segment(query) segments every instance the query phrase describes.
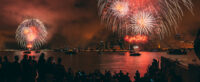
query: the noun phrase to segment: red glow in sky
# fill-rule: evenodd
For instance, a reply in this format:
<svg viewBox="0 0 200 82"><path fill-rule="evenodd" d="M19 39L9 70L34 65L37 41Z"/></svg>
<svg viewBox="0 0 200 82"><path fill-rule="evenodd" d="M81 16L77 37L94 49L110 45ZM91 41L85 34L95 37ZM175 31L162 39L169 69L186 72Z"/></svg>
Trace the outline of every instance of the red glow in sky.
<svg viewBox="0 0 200 82"><path fill-rule="evenodd" d="M158 1L159 0L129 0L130 5L131 3L131 8L136 10L133 10L133 13L138 13L141 9L141 8L145 10L143 11L154 13L156 13L155 9L160 10L158 9L160 8L153 5L157 5Z"/></svg>
<svg viewBox="0 0 200 82"><path fill-rule="evenodd" d="M148 37L144 35L140 35L130 36L126 35L124 39L126 41L130 43L144 43L148 41Z"/></svg>

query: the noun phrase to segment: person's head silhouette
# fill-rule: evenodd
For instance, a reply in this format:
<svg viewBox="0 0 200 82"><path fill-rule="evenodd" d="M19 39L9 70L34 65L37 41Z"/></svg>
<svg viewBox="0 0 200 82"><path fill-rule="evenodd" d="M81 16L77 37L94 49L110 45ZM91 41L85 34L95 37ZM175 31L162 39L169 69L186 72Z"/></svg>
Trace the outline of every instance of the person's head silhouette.
<svg viewBox="0 0 200 82"><path fill-rule="evenodd" d="M13 57L15 58L15 62L18 62L19 58L18 56Z"/></svg>
<svg viewBox="0 0 200 82"><path fill-rule="evenodd" d="M28 59L28 55L24 55L23 59L27 60Z"/></svg>
<svg viewBox="0 0 200 82"><path fill-rule="evenodd" d="M29 56L29 60L32 60L32 56Z"/></svg>
<svg viewBox="0 0 200 82"><path fill-rule="evenodd" d="M39 59L44 59L45 54L43 53L42 52Z"/></svg>
<svg viewBox="0 0 200 82"><path fill-rule="evenodd" d="M53 57L49 57L47 60L48 63L52 63L53 61Z"/></svg>
<svg viewBox="0 0 200 82"><path fill-rule="evenodd" d="M8 60L7 56L4 56L4 61L8 61Z"/></svg>

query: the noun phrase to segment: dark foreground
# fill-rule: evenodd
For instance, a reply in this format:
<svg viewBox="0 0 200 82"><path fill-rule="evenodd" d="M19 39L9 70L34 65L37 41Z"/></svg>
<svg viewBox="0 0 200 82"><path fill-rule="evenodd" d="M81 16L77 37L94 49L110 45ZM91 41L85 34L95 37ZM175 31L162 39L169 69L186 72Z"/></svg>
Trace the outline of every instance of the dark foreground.
<svg viewBox="0 0 200 82"><path fill-rule="evenodd" d="M184 75L190 73L194 73L189 71L183 65L183 69L179 69L182 68L182 63L180 66L179 64L184 62L184 64L188 63L192 63L195 57L192 56L193 52L187 55L168 55L163 52L139 52L143 55L139 56L132 56L125 52L116 52L99 54L91 52L82 52L76 55L67 55L63 53L49 52L44 52L44 54L38 53L33 53L26 55L22 52L16 51L18 52L0 52L0 82L128 82L132 81L139 82L189 82L192 80L186 81ZM175 63L173 61L167 62L162 62L164 57L176 60ZM199 82L197 81L191 81L194 82ZM177 58L179 62L177 63ZM193 70L196 72L196 70L192 69ZM184 69L186 71L182 71ZM181 74L180 73L181 70Z"/></svg>
<svg viewBox="0 0 200 82"><path fill-rule="evenodd" d="M56 63L53 63L54 58L53 57L49 57L46 61L45 58L45 54L42 53L39 58L38 61L36 61L35 56L32 56L24 55L22 60L18 64L19 58L20 57L16 56L14 58L14 62L9 62L7 56L4 56L3 59L4 60L2 63L2 58L0 58L0 66L1 64L0 73L0 78L1 76L0 82L46 82L131 82L129 75L129 73L125 73L125 75L120 69L120 72L112 74L109 70L105 70L105 73L100 72L100 70L94 70L94 72L88 74L83 71L81 71L73 72L73 69L72 68L68 68L68 70L66 71L64 66L61 64L62 60L61 58L58 58ZM164 82L166 81L163 75L165 75L160 72L159 66L159 62L158 61L154 59L151 65L151 66L148 67L147 72L144 77L140 78L140 73L137 71L135 74L134 78L136 82Z"/></svg>
<svg viewBox="0 0 200 82"><path fill-rule="evenodd" d="M62 58L62 65L64 65L65 69L68 70L68 68L72 68L74 72L81 71L88 73L94 72L94 70L98 69L103 73L105 73L105 70L110 70L113 75L116 72L120 72L121 69L124 73L127 73L128 71L131 80L134 80L134 75L136 72L136 70L139 70L141 76L143 77L144 75L147 71L148 67L153 62L153 58L154 59L160 60L160 57L167 54L160 52L141 52L142 55L140 56L131 56L125 52L104 52L103 54L99 55L98 53L94 52L83 52L79 53L76 55L67 55L63 53L51 52L44 52L45 54L45 58L47 61L48 57L52 57L54 58L53 62L57 63L56 62L58 58ZM5 53L0 53L3 56L8 56L8 58L12 63L14 60L14 56L19 56L21 61L22 58L23 60L23 54L20 52L3 52ZM29 56L34 56L36 57L35 60L38 61L40 54L34 53L33 54L29 54Z"/></svg>

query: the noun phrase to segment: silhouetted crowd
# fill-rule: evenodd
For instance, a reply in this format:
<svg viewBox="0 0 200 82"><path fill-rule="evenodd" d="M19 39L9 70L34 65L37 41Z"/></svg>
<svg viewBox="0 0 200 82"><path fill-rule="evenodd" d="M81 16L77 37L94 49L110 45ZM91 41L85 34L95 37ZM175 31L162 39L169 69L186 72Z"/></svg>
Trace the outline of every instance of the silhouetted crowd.
<svg viewBox="0 0 200 82"><path fill-rule="evenodd" d="M135 78L135 82L167 82L167 80L166 80L164 75L166 75L162 73L164 72L161 72L160 68L159 70L159 64L158 60L154 59L153 60L152 64L148 67L147 72L148 73L145 73L144 77L140 78L139 72L137 70L134 77Z"/></svg>
<svg viewBox="0 0 200 82"><path fill-rule="evenodd" d="M0 57L0 82L131 82L129 75L129 73L124 74L121 70L119 73L116 73L116 72L112 74L111 72L106 70L105 73L100 72L100 70L95 70L94 72L87 74L83 71L79 71L75 72L70 68L66 71L63 65L61 64L62 60L61 58L58 58L56 63L53 63L54 58L53 57L49 57L46 61L45 59L45 55L46 54L42 53L39 58L37 62L34 56L32 56L24 55L22 60L19 63L19 57L17 56L14 57L14 62L9 62L9 61L7 57L8 56ZM164 75L159 68L159 63L158 61L154 59L151 66L147 69L147 73L143 76L145 77L140 77L140 75L139 71L136 71L135 76L134 75L135 82L166 82L167 80ZM2 60L3 58L3 62Z"/></svg>
<svg viewBox="0 0 200 82"><path fill-rule="evenodd" d="M61 63L62 62L61 58L58 58L56 63L53 63L54 58L53 57L49 57L46 61L45 59L45 55L46 54L42 53L39 58L37 62L34 56L32 56L24 55L22 60L19 63L19 57L17 56L14 57L14 62L10 62L7 57L8 56L0 57L0 82L130 82L130 78L128 73L126 74L125 74L121 71L112 75L110 71L105 71L105 74L99 71L101 70L96 70L92 73L87 74L83 71L79 71L74 73L72 69L70 68L66 71L64 67ZM3 62L2 60L3 58Z"/></svg>

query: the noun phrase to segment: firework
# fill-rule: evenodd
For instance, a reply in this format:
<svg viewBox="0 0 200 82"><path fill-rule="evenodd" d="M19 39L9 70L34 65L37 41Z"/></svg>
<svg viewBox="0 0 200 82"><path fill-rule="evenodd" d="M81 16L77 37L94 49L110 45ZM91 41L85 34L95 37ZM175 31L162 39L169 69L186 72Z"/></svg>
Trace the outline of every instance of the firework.
<svg viewBox="0 0 200 82"><path fill-rule="evenodd" d="M144 35L140 35L130 36L126 35L124 39L126 41L129 43L146 43L148 41L148 37Z"/></svg>
<svg viewBox="0 0 200 82"><path fill-rule="evenodd" d="M112 15L116 15L114 16L121 18L119 17L123 17L127 15L129 10L129 7L127 2L119 1L115 1L117 2L114 2L111 6L110 12L114 14Z"/></svg>
<svg viewBox="0 0 200 82"><path fill-rule="evenodd" d="M24 47L24 48L33 49L38 48L46 42L47 35L47 31L45 26L44 25L40 20L36 19L27 19L23 21L18 27L16 33L16 38L20 45Z"/></svg>
<svg viewBox="0 0 200 82"><path fill-rule="evenodd" d="M143 34L148 35L151 33L152 33L152 29L156 28L156 23L157 25L156 21L158 21L156 19L152 14L144 12L140 12L136 14L131 17L130 20L131 23L129 24L129 28L133 30L134 33L138 34L143 35Z"/></svg>
<svg viewBox="0 0 200 82"><path fill-rule="evenodd" d="M99 11L100 11L99 13L102 19L102 21L106 22L108 26L108 27L112 27L111 29L114 31L118 31L118 29L122 29L123 28L125 24L124 23L128 17L129 11L130 13L129 7L129 3L127 1L123 0L114 0L116 1L110 0L109 1L103 0L99 0Z"/></svg>
<svg viewBox="0 0 200 82"><path fill-rule="evenodd" d="M180 21L183 15L183 9L187 9L192 12L193 5L191 1L192 0L99 0L98 4L100 17L101 17L103 22L105 22L108 27L111 27L113 31L122 32L120 31L124 32L124 30L126 34L130 32L132 33L135 34L144 34L149 36L154 35L159 35L160 37L164 37L165 35L169 35L173 32L176 32L176 28L178 23L178 21ZM141 22L140 20L142 19L143 21ZM132 30L130 31L130 26Z"/></svg>

